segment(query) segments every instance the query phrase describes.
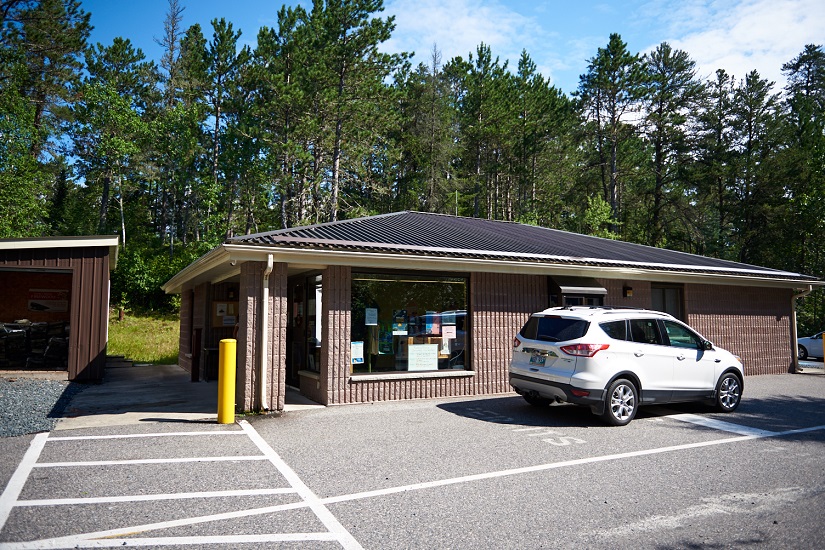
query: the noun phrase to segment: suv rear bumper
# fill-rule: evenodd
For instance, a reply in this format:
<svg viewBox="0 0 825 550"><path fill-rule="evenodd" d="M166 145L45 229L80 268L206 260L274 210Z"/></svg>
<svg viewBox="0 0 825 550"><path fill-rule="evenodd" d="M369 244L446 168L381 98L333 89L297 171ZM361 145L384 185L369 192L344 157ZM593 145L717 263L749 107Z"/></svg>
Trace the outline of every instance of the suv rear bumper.
<svg viewBox="0 0 825 550"><path fill-rule="evenodd" d="M590 392L586 397L575 396L571 390L578 389L571 385L530 377L510 372L509 377L509 383L519 395L532 394L540 397L559 402L567 402L591 407L594 413L601 414L604 408L604 390L579 390Z"/></svg>

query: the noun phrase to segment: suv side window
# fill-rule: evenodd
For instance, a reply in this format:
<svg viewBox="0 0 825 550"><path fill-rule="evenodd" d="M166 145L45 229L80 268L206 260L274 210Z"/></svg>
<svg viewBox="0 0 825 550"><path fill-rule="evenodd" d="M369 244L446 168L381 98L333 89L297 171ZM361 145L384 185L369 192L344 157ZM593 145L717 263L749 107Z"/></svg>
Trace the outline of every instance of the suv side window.
<svg viewBox="0 0 825 550"><path fill-rule="evenodd" d="M531 316L520 332L523 337L527 339L535 340L537 332L538 326L538 317Z"/></svg>
<svg viewBox="0 0 825 550"><path fill-rule="evenodd" d="M618 340L627 340L627 325L625 320L619 320L621 321L616 321L601 323L599 326L610 338Z"/></svg>
<svg viewBox="0 0 825 550"><path fill-rule="evenodd" d="M659 325L656 319L630 319L628 322L630 329L631 340L635 342L649 344L664 345L664 340L659 329Z"/></svg>
<svg viewBox="0 0 825 550"><path fill-rule="evenodd" d="M701 342L701 338L697 335L682 325L671 321L666 320L663 321L670 344L673 347L699 349Z"/></svg>
<svg viewBox="0 0 825 550"><path fill-rule="evenodd" d="M558 316L531 316L519 333L526 339L555 342L571 340L581 338L586 333L589 326L589 322L584 320L571 318L565 318Z"/></svg>

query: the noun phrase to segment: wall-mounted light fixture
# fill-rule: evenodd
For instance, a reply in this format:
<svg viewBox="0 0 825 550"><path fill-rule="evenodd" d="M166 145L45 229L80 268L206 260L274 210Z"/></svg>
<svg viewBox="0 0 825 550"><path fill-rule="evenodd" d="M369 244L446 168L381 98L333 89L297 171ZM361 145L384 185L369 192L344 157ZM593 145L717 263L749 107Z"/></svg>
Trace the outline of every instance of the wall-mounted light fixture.
<svg viewBox="0 0 825 550"><path fill-rule="evenodd" d="M628 286L624 286L622 290L623 297L628 298L632 297L633 295L633 288Z"/></svg>

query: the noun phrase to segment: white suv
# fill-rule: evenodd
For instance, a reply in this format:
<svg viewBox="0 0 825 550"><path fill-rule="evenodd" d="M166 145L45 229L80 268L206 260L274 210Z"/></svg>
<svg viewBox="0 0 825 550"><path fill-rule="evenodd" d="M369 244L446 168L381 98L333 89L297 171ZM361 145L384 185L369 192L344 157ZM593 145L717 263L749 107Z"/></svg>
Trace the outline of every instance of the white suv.
<svg viewBox="0 0 825 550"><path fill-rule="evenodd" d="M717 347L693 330L670 315L650 310L601 307L579 307L549 308L533 314L514 340L513 356L509 369L509 382L531 405L545 406L554 401L585 405L611 425L626 425L633 419L640 405L695 401L707 401L724 413L737 409L742 395L744 376L741 358Z"/></svg>

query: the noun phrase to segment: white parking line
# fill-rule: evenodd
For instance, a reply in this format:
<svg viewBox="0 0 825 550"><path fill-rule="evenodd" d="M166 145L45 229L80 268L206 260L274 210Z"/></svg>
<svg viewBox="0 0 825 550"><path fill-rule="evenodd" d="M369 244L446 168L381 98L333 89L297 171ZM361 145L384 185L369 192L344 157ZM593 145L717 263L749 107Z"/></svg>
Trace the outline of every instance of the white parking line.
<svg viewBox="0 0 825 550"><path fill-rule="evenodd" d="M171 500L206 498L218 498L248 496L259 496L283 494L296 494L296 490L289 488L277 488L273 489L234 490L163 494L139 495L112 496L108 497L92 497L49 499L19 500L15 505L19 507L36 506L45 506L110 503Z"/></svg>
<svg viewBox="0 0 825 550"><path fill-rule="evenodd" d="M750 427L692 414L669 414L667 418L689 423L713 429L734 433L741 435L751 435L765 437L776 435L776 432Z"/></svg>
<svg viewBox="0 0 825 550"><path fill-rule="evenodd" d="M60 462L48 463L38 463L33 466L39 468L80 467L93 466L126 465L155 464L182 463L197 462L220 462L243 461L259 461L268 459L264 456L254 455L252 456L223 456L201 457L172 458L164 459L140 459L97 461Z"/></svg>
<svg viewBox="0 0 825 550"><path fill-rule="evenodd" d="M825 430L825 425L791 430L783 432L770 432L764 435L748 435L723 439L664 447L623 453L585 458L485 473L420 483L396 487L363 492L322 499L322 504L331 504L376 497L416 490L420 490L477 481L544 471L573 466L584 465L684 450L728 444L764 438L798 434L821 430Z"/></svg>
<svg viewBox="0 0 825 550"><path fill-rule="evenodd" d="M185 436L197 435L236 434L247 435L263 454L252 456L201 457L188 458L36 463L46 443L52 441L46 433L37 435L0 498L0 532L14 507L89 504L238 496L284 494L297 494L301 501L253 509L180 519L33 541L5 542L1 545L4 550L41 549L75 547L81 548L98 547L191 545L217 544L227 546L245 543L308 541L334 541L349 550L362 550L361 546L314 494L245 420L240 420L241 431L227 432L181 432ZM17 500L33 468L49 468L100 465L162 464L210 461L236 461L240 460L267 460L274 465L289 484L288 488L145 495L133 495L59 499ZM321 532L185 537L127 538L142 532L266 514L304 508L309 508L329 531ZM133 436L95 436L55 437L55 441L94 439L117 439L127 437L169 437L177 434L137 434Z"/></svg>
<svg viewBox="0 0 825 550"><path fill-rule="evenodd" d="M348 549L359 550L361 546L328 509L327 505L401 493L569 467L706 447L731 444L745 441L806 433L825 429L825 425L778 432L758 430L736 437L557 462L419 483L321 499L310 490L297 475L244 419L239 422L243 431L287 480L292 490L301 497L301 501L273 506L174 520L35 541L2 543L5 550L11 550L82 547L146 546L220 544L225 545L273 541L335 541ZM126 538L142 532L265 514L309 507L329 531L322 532L205 537ZM4 526L12 508L21 504L17 499L47 440L48 434L38 434L0 498L0 532Z"/></svg>
<svg viewBox="0 0 825 550"><path fill-rule="evenodd" d="M2 532L4 526L32 470L44 447L48 437L48 433L39 433L33 438L28 449L0 497L0 532Z"/></svg>
<svg viewBox="0 0 825 550"><path fill-rule="evenodd" d="M297 489L299 494L325 526L329 530L337 535L337 540L344 548L352 550L362 550L362 546L357 541L343 526L327 508L323 503L303 482L297 475L264 440L247 421L242 420L238 422L241 427L258 447L272 462L293 488Z"/></svg>
<svg viewBox="0 0 825 550"><path fill-rule="evenodd" d="M62 441L93 440L123 439L144 438L182 437L191 436L197 436L246 435L243 431L237 430L232 431L211 431L183 432L173 433L175 432L153 433L131 434L103 435L71 436L65 436L49 437L49 442Z"/></svg>

